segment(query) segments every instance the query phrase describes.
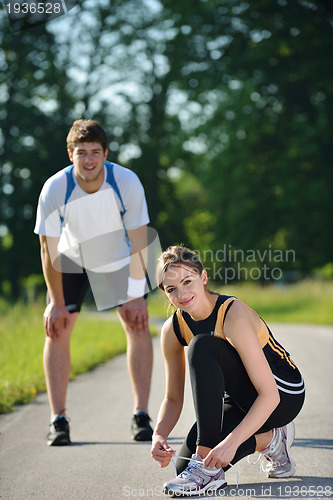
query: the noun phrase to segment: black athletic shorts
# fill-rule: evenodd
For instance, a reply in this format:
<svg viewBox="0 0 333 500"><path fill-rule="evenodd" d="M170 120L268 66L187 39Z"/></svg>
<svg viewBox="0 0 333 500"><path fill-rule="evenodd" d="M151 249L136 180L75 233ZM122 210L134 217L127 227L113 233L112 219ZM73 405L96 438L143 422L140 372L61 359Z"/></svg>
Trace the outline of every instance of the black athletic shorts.
<svg viewBox="0 0 333 500"><path fill-rule="evenodd" d="M72 273L65 272L62 274L63 288L65 303L70 313L80 312L83 301L90 286L98 310L104 310L120 306L126 301L127 296L129 269L128 265L117 271L109 273L94 273L77 266L71 262L71 270L77 271ZM47 295L47 304L50 301L48 293Z"/></svg>

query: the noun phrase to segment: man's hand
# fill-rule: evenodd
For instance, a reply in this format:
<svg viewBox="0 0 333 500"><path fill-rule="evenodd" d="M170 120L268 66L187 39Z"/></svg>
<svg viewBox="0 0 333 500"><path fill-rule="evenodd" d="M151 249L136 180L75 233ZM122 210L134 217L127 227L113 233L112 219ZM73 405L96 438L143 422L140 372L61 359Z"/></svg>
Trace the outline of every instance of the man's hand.
<svg viewBox="0 0 333 500"><path fill-rule="evenodd" d="M130 331L136 329L137 333L142 333L148 330L148 314L146 301L143 297L135 298L128 297L127 301L120 307L117 308L120 315L125 322L127 326Z"/></svg>
<svg viewBox="0 0 333 500"><path fill-rule="evenodd" d="M44 322L44 326L46 333L46 335L52 339L59 337L64 329L69 325L70 314L65 305L61 305L51 302L47 305L43 317Z"/></svg>

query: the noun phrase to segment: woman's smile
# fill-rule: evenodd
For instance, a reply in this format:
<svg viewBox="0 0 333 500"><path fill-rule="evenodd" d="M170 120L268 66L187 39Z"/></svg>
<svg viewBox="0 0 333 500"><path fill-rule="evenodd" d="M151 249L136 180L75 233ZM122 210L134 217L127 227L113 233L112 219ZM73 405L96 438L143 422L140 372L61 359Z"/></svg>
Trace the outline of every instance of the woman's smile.
<svg viewBox="0 0 333 500"><path fill-rule="evenodd" d="M183 300L179 300L179 303L183 306L187 306L191 303L194 298L194 296L193 296L189 298L184 300L183 298Z"/></svg>

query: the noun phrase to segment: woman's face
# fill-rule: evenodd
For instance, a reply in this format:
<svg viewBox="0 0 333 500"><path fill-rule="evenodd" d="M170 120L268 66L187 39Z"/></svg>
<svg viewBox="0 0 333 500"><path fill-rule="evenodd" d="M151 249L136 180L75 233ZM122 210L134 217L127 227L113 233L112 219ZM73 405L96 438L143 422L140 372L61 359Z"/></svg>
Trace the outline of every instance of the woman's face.
<svg viewBox="0 0 333 500"><path fill-rule="evenodd" d="M178 264L176 265L170 265L166 271L163 283L165 293L170 302L176 307L189 312L195 309L205 295L205 286L208 282L207 272L204 269L201 274L195 269L182 264Z"/></svg>

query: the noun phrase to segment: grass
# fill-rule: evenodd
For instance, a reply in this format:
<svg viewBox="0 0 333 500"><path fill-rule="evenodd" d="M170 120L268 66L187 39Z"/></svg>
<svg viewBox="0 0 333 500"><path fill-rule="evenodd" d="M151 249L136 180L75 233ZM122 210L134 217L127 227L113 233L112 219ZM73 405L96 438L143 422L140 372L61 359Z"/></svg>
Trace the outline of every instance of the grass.
<svg viewBox="0 0 333 500"><path fill-rule="evenodd" d="M0 300L0 413L10 412L15 405L29 403L37 394L46 390L45 385L42 358L44 339L44 332L42 320L43 303L26 306L21 304L11 305ZM229 295L235 295L253 308L268 322L308 323L312 324L333 325L332 305L333 301L333 282L309 281L283 287L269 286L262 288L249 284L227 285L219 292ZM79 318L71 339L72 379L126 350L126 339L118 320L109 321L106 314L89 314L84 310ZM166 318L172 312L162 292L157 291L149 296L148 305L150 317Z"/></svg>
<svg viewBox="0 0 333 500"><path fill-rule="evenodd" d="M231 285L227 285L222 288L211 286L211 289L227 295L234 295L252 308L267 322L302 323L325 325L333 325L333 282L325 281L304 281L295 284L282 286L270 285L263 287L253 284L247 283ZM166 318L172 311L167 302L162 291L153 293L149 301L150 307L150 313L154 316Z"/></svg>

